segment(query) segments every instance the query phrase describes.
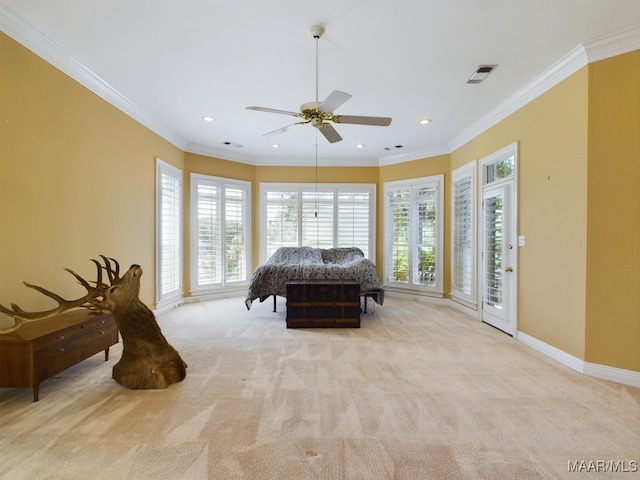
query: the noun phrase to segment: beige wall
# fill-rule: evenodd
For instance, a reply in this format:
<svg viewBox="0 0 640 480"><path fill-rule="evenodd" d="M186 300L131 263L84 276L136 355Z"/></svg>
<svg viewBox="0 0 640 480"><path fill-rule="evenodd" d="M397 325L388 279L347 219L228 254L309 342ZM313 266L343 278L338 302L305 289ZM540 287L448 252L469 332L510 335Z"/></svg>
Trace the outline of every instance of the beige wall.
<svg viewBox="0 0 640 480"><path fill-rule="evenodd" d="M589 155L587 259L586 361L640 372L640 50L591 64L589 68Z"/></svg>
<svg viewBox="0 0 640 480"><path fill-rule="evenodd" d="M25 309L45 309L55 306L54 302L21 284L22 280L40 285L70 298L82 295L85 291L62 267L69 267L88 279L95 279L95 266L88 260L102 254L117 258L126 269L131 263L139 263L144 269L140 298L151 306L155 299L155 157L183 168L183 153L0 32L0 260L0 304L15 302Z"/></svg>
<svg viewBox="0 0 640 480"><path fill-rule="evenodd" d="M515 141L519 142L519 204L518 233L526 236L526 246L518 249L518 330L582 359L584 358L585 276L586 267L587 105L587 69L584 68L451 154L453 170L475 159L479 159Z"/></svg>
<svg viewBox="0 0 640 480"><path fill-rule="evenodd" d="M519 279L518 314L519 330L585 361L640 371L640 302L638 276L640 261L638 250L640 207L640 93L640 51L590 64L451 154L382 167L319 167L317 182L375 183L378 187L377 265L382 266L383 182L439 174L445 174L445 290L449 283L449 172L473 160L477 160L515 141L519 141L519 234L526 235L527 246L519 249ZM119 259L124 267L136 262L145 268L141 297L150 306L155 300L155 160L156 156L182 169L185 182L185 258L189 259L189 174L195 172L253 182L253 265L258 263L259 182L316 182L315 167L259 167L182 152L4 35L0 33L0 223L0 303L16 302L25 308L42 309L52 306L50 301L20 284L24 280L42 285L71 298L84 292L62 268L67 266L92 279L95 272L89 259L103 253ZM185 262L185 291L189 288L188 262Z"/></svg>

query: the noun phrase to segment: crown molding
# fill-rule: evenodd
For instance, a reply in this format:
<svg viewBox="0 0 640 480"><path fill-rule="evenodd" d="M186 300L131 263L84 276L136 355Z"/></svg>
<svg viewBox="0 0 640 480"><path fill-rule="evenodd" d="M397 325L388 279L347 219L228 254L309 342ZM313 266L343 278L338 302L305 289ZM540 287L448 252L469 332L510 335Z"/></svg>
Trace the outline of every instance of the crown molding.
<svg viewBox="0 0 640 480"><path fill-rule="evenodd" d="M360 159L336 157L320 157L317 162L317 166L321 168L324 167L378 167L378 162L369 158ZM257 159L256 165L263 166L285 166L308 167L316 167L316 159L308 157L303 158L293 157L261 157Z"/></svg>
<svg viewBox="0 0 640 480"><path fill-rule="evenodd" d="M640 49L640 25L638 25L618 32L600 37L584 44L589 63L601 60Z"/></svg>
<svg viewBox="0 0 640 480"><path fill-rule="evenodd" d="M209 157L257 166L277 166L314 167L316 164L316 159L309 157L294 157L280 156L256 157L236 152L232 152L222 149L194 143L188 143L185 148L185 152L203 155ZM377 161L370 158L359 159L335 157L325 158L323 157L318 159L318 166L323 167L331 166L354 167L365 167L378 166Z"/></svg>
<svg viewBox="0 0 640 480"><path fill-rule="evenodd" d="M95 73L12 10L0 2L0 30L31 51L100 97L177 147L184 150L185 141L167 128L110 85Z"/></svg>
<svg viewBox="0 0 640 480"><path fill-rule="evenodd" d="M380 157L378 164L380 166L384 166L401 163L433 157L441 155L446 155L452 153L448 146L441 146L432 148L395 155Z"/></svg>
<svg viewBox="0 0 640 480"><path fill-rule="evenodd" d="M214 157L219 159L226 160L253 165L257 165L256 158L250 155L243 154L238 152L231 152L223 149L189 142L185 145L183 149L185 152L203 155L205 156Z"/></svg>

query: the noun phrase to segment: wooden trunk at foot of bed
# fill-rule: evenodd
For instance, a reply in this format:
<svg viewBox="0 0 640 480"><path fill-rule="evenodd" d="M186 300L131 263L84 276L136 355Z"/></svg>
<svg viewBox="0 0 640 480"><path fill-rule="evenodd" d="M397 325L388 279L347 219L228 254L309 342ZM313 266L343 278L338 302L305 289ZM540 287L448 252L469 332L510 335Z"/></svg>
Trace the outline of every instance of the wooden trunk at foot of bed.
<svg viewBox="0 0 640 480"><path fill-rule="evenodd" d="M360 284L352 280L293 280L286 283L287 297L287 328L360 328Z"/></svg>

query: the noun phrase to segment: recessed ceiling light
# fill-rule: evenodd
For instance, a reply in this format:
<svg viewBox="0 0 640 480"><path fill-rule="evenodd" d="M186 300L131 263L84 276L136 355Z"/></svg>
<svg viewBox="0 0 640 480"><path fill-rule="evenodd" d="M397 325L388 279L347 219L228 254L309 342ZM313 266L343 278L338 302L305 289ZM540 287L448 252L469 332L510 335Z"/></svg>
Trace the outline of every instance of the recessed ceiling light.
<svg viewBox="0 0 640 480"><path fill-rule="evenodd" d="M279 148L280 146L280 144L275 143L271 145L273 149L274 148Z"/></svg>
<svg viewBox="0 0 640 480"><path fill-rule="evenodd" d="M363 144L358 144L357 143L356 148L361 149L365 147L365 145Z"/></svg>
<svg viewBox="0 0 640 480"><path fill-rule="evenodd" d="M216 119L212 116L210 116L206 115L208 116L203 116L202 119L206 122L212 122Z"/></svg>
<svg viewBox="0 0 640 480"><path fill-rule="evenodd" d="M420 123L422 125L426 125L430 123L431 123L432 120L427 118L420 120L419 124Z"/></svg>

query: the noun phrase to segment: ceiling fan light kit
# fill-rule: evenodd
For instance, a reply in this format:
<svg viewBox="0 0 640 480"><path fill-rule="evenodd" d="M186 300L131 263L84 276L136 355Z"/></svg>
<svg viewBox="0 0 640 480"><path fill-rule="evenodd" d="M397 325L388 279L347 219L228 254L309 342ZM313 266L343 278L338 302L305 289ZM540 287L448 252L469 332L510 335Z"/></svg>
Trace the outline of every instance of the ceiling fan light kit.
<svg viewBox="0 0 640 480"><path fill-rule="evenodd" d="M392 120L390 117L380 117L345 115L336 115L332 112L351 98L350 94L335 89L322 103L318 99L318 41L326 30L318 24L310 28L311 35L316 41L316 97L315 101L302 104L300 108L300 112L296 112L256 106L249 106L245 109L298 117L303 120L267 133L264 136L275 135L286 132L291 126L310 124L318 129L329 143L340 142L342 138L330 122L336 123L375 126L389 126Z"/></svg>

